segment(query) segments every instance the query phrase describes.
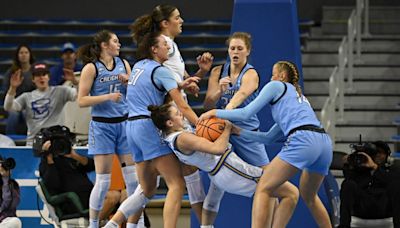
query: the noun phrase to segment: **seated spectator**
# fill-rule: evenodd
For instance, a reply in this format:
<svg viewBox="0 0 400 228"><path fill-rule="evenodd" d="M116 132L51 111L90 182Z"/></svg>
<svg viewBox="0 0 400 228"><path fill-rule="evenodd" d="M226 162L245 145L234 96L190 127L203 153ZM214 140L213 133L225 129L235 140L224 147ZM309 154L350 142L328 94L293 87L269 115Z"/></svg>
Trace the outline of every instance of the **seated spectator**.
<svg viewBox="0 0 400 228"><path fill-rule="evenodd" d="M23 226L20 220L16 215L16 209L20 201L20 191L18 183L14 179L10 178L11 170L16 165L10 167L9 168L10 164L5 164L5 160L0 156L0 177L1 175L0 184L1 188L0 197L0 227L5 228L19 228Z"/></svg>
<svg viewBox="0 0 400 228"><path fill-rule="evenodd" d="M61 155L57 152L50 152L51 143L50 139L43 144L41 161L39 165L39 169L40 175L45 185L51 194L60 194L66 192L75 192L78 196L84 208L89 209L89 199L93 186L93 184L88 177L87 173L95 170L94 162L92 158L86 157L79 154L72 148L70 153ZM65 214L74 213L74 207L68 204L63 204L62 209ZM107 201L114 202L119 201L119 196L118 198L113 194L108 194L107 192L105 203L112 204ZM105 217L109 216L110 211L104 214Z"/></svg>
<svg viewBox="0 0 400 228"><path fill-rule="evenodd" d="M19 45L16 50L13 60L12 66L6 72L2 88L4 92L9 88L10 82L12 75L19 75L22 79L21 85L17 88L16 92L16 96L18 96L25 92L29 92L35 89L32 79L31 65L35 61L31 50L29 46L25 45ZM7 120L6 124L6 134L26 134L27 130L26 122L23 114L19 112L9 111Z"/></svg>
<svg viewBox="0 0 400 228"><path fill-rule="evenodd" d="M24 111L28 128L27 137L27 145L32 145L32 138L38 133L41 128L64 124L64 114L63 110L64 106L67 102L76 100L77 94L77 89L64 86L49 86L49 78L50 80L49 71L47 65L43 63L38 63L32 66L32 80L37 88L31 92L25 92L16 98L15 98L17 89L22 85L24 78L19 74L13 74L10 80L10 86L6 95L4 103L4 109L7 111Z"/></svg>
<svg viewBox="0 0 400 228"><path fill-rule="evenodd" d="M355 216L364 219L379 219L393 217L394 228L400 227L400 186L399 171L398 167L388 165L387 160L390 153L390 148L385 142L381 141L375 141L377 142L354 146L355 152L347 156L343 170L345 179L341 185L340 196L341 201L340 210L340 228L350 228L351 220L351 216Z"/></svg>
<svg viewBox="0 0 400 228"><path fill-rule="evenodd" d="M62 61L61 63L57 65L50 68L50 73L51 77L49 83L51 86L62 85L67 81L71 81L72 82L76 81L75 77L74 72L80 72L82 68L82 66L81 65L77 63L77 59L75 50L75 46L72 43L68 42L63 45L63 47L61 57ZM77 82L73 83L77 85Z"/></svg>

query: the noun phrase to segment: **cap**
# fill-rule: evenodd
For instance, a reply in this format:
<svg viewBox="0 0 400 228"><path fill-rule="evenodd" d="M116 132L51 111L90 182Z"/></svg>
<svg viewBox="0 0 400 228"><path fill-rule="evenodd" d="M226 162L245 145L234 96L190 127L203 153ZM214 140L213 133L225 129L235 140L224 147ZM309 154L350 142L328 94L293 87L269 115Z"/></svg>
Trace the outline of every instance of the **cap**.
<svg viewBox="0 0 400 228"><path fill-rule="evenodd" d="M62 49L62 53L64 53L68 51L76 52L75 51L75 47L72 43L68 42L64 44Z"/></svg>
<svg viewBox="0 0 400 228"><path fill-rule="evenodd" d="M39 75L48 74L49 72L49 70L46 64L44 63L37 63L32 66L32 75Z"/></svg>

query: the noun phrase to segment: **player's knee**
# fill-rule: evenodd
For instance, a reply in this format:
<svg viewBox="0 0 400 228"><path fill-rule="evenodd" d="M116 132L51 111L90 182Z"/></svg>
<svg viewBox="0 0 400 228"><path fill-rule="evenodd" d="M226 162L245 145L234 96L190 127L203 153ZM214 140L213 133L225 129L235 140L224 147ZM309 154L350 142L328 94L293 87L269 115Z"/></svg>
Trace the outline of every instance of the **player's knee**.
<svg viewBox="0 0 400 228"><path fill-rule="evenodd" d="M110 183L110 174L96 174L96 180L95 185L91 193L90 200L89 199L90 208L91 208L98 211L101 210L106 194L108 191Z"/></svg>

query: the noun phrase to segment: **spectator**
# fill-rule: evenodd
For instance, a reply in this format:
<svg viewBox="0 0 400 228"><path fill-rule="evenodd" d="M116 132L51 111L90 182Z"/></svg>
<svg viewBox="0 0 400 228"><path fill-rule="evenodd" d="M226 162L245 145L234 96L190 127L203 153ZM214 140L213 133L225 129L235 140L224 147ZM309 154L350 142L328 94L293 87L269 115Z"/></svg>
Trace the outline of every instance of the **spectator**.
<svg viewBox="0 0 400 228"><path fill-rule="evenodd" d="M22 79L21 86L17 88L16 92L16 96L18 96L25 92L29 92L35 89L34 85L31 79L32 78L31 65L35 61L31 50L29 46L21 44L17 48L13 60L12 66L9 68L5 74L5 78L3 87L3 91L5 91L9 88L10 82L12 75L19 75ZM8 112L8 116L6 124L6 134L26 134L27 128L24 117L23 113L11 111Z"/></svg>
<svg viewBox="0 0 400 228"><path fill-rule="evenodd" d="M367 143L360 147L356 147L354 152L346 158L343 171L345 179L341 185L340 196L341 201L340 208L340 228L349 228L351 223L351 215L365 219L377 219L393 217L393 223L395 228L400 227L400 186L399 171L398 167L392 166L388 166L387 161L390 154L390 148L384 141L377 141L371 144ZM364 160L355 156L364 156Z"/></svg>
<svg viewBox="0 0 400 228"><path fill-rule="evenodd" d="M86 157L79 154L72 148L69 154L60 155L56 152L49 152L51 141L49 140L44 143L42 147L42 157L39 166L40 176L51 194L60 194L66 192L75 192L78 196L84 208L89 208L89 200L90 194L93 188L93 184L86 174L95 170L94 162L92 158ZM75 207L67 203L62 205L63 212L67 214L74 213L74 209ZM116 195L107 193L105 203L114 202L119 200ZM110 212L108 214L104 214L104 217L109 216Z"/></svg>
<svg viewBox="0 0 400 228"><path fill-rule="evenodd" d="M28 132L27 145L32 145L32 138L38 133L41 128L48 127L55 125L63 125L64 119L63 106L69 101L74 101L77 96L77 92L75 88L60 86L49 86L49 71L47 65L43 63L39 63L32 66L32 80L37 88L31 92L25 92L15 99L17 89L22 85L23 81L21 74L13 74L10 81L10 86L5 98L4 105L4 109L7 111L25 111L25 116L28 128Z"/></svg>
<svg viewBox="0 0 400 228"><path fill-rule="evenodd" d="M63 45L61 57L62 61L61 63L57 65L50 68L50 74L51 78L49 83L51 86L62 85L67 81L72 81L72 82L76 81L74 73L75 72L80 72L82 68L81 64L77 64L77 59L75 46L72 43L68 42ZM77 84L76 82L74 83Z"/></svg>
<svg viewBox="0 0 400 228"><path fill-rule="evenodd" d="M16 209L19 203L20 199L20 191L18 183L14 179L10 178L11 171L10 170L15 167L7 167L8 166L3 164L5 160L0 156L0 174L1 178L0 180L1 192L0 197L1 195L0 202L0 227L5 228L18 228L22 227L21 221L16 215ZM15 162L14 165L15 166Z"/></svg>

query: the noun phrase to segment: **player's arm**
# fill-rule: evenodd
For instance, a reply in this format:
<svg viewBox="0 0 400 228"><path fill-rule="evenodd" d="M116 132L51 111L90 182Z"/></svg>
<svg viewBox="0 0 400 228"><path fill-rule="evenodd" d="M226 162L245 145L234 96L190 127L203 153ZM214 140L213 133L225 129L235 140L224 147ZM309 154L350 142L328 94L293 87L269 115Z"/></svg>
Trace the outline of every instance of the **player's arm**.
<svg viewBox="0 0 400 228"><path fill-rule="evenodd" d="M88 63L90 64L86 64L81 73L80 83L78 95L78 103L80 107L86 107L95 105L109 100L114 100L112 101L118 102L122 94L118 93L111 93L95 96L90 96L89 94L95 78L96 76L96 71L95 67L93 63Z"/></svg>
<svg viewBox="0 0 400 228"><path fill-rule="evenodd" d="M178 87L178 85L171 71L165 67L160 67L155 70L154 75L154 80L157 86L158 86L165 89L168 93L171 98L175 103L180 112L182 112L183 116L189 120L192 124L196 123L198 118L196 114L187 103L182 96L182 95Z"/></svg>
<svg viewBox="0 0 400 228"><path fill-rule="evenodd" d="M260 142L267 145L272 143L274 142L282 136L282 132L280 128L277 124L274 124L269 130L268 132L250 131L252 130L241 129L240 133L239 135L244 138L255 141Z"/></svg>
<svg viewBox="0 0 400 228"><path fill-rule="evenodd" d="M265 106L269 104L277 99L285 92L285 88L283 82L272 81L265 85L257 97L250 103L246 107L238 109L230 110L215 110L217 111L212 110L209 112L215 112L215 115L220 118L227 119L233 121L241 121L249 119L252 115L256 114ZM213 113L211 113L211 118Z"/></svg>
<svg viewBox="0 0 400 228"><path fill-rule="evenodd" d="M219 79L220 73L222 69L221 65L213 68L209 77L208 82L208 86L204 102L204 107L205 109L209 109L214 108L216 104L220 98L222 94L222 91L220 86L219 85Z"/></svg>
<svg viewBox="0 0 400 228"><path fill-rule="evenodd" d="M259 77L255 69L249 69L242 78L242 81L239 89L232 98L228 104L227 103L226 109L234 109L242 104L252 93L256 91L259 85Z"/></svg>
<svg viewBox="0 0 400 228"><path fill-rule="evenodd" d="M206 153L219 155L224 154L228 146L231 129L231 123L225 125L225 128L222 134L213 142L210 141L202 137L200 137L191 133L185 132L181 133L177 138L177 143L178 149L185 153L185 152L189 154L195 151L200 151Z"/></svg>

